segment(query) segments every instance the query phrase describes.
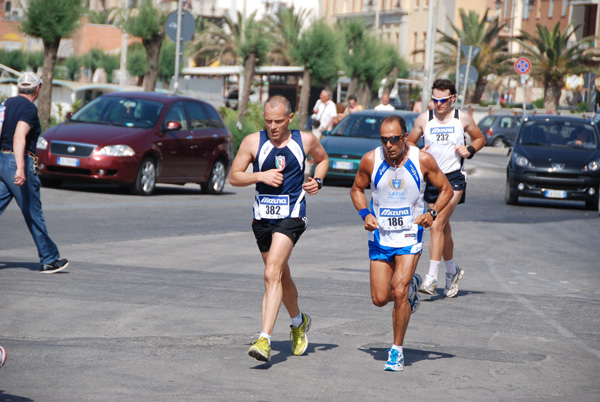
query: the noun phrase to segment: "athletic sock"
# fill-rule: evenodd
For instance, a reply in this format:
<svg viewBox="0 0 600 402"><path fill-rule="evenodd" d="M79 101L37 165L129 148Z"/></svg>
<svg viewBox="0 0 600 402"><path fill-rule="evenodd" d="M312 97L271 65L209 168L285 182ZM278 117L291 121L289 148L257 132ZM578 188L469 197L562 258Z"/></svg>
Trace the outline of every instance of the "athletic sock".
<svg viewBox="0 0 600 402"><path fill-rule="evenodd" d="M261 332L259 336L259 338L263 337L267 339L270 346L271 342L271 335L263 332Z"/></svg>
<svg viewBox="0 0 600 402"><path fill-rule="evenodd" d="M441 261L436 261L430 260L430 263L428 275L433 277L436 278L438 277L439 265L440 267Z"/></svg>
<svg viewBox="0 0 600 402"><path fill-rule="evenodd" d="M399 354L403 354L403 348L404 347L400 346L393 344L391 349L397 350L401 353Z"/></svg>
<svg viewBox="0 0 600 402"><path fill-rule="evenodd" d="M456 265L453 259L452 259L448 261L445 261L446 269L447 269L447 273L450 273L451 275L455 275L457 271L456 266Z"/></svg>
<svg viewBox="0 0 600 402"><path fill-rule="evenodd" d="M302 313L301 311L297 317L295 317L291 318L292 326L293 327L298 327L302 324L303 320Z"/></svg>

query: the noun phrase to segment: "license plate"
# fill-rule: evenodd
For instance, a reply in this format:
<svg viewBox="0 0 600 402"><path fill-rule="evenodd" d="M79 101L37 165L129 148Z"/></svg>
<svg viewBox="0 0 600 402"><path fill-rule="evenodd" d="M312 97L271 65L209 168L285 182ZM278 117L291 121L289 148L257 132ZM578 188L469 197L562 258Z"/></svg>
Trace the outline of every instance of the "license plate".
<svg viewBox="0 0 600 402"><path fill-rule="evenodd" d="M546 190L545 193L545 197L548 198L558 198L563 199L567 197L566 191L558 190Z"/></svg>
<svg viewBox="0 0 600 402"><path fill-rule="evenodd" d="M79 166L80 160L76 158L60 157L59 157L57 161L58 165L64 166L77 167Z"/></svg>
<svg viewBox="0 0 600 402"><path fill-rule="evenodd" d="M353 170L354 166L353 162L345 161L333 161L333 167L334 169L347 170Z"/></svg>

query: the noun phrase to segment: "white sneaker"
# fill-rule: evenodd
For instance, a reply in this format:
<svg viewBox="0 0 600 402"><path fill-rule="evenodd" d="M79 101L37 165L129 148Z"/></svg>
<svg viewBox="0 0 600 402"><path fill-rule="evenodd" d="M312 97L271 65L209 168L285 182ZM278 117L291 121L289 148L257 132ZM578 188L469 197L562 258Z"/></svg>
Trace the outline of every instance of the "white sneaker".
<svg viewBox="0 0 600 402"><path fill-rule="evenodd" d="M457 282L462 278L464 274L464 270L456 266L457 271L455 275L452 275L446 272L446 284L444 293L445 297L450 298L455 297L458 292L458 287Z"/></svg>
<svg viewBox="0 0 600 402"><path fill-rule="evenodd" d="M436 290L437 284L437 278L434 276L427 274L424 281L418 289L419 292L431 295L434 295Z"/></svg>
<svg viewBox="0 0 600 402"><path fill-rule="evenodd" d="M6 350L1 346L0 347L0 369L5 364L7 356Z"/></svg>

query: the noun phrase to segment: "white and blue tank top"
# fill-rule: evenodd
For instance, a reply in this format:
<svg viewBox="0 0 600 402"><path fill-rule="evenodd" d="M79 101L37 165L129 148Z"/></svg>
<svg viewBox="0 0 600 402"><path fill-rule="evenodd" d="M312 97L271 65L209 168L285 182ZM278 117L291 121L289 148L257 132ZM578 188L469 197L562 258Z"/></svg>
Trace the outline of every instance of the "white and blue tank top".
<svg viewBox="0 0 600 402"><path fill-rule="evenodd" d="M281 148L275 147L269 138L267 132L263 130L260 134L260 144L253 168L253 172L261 172L273 169L283 168L283 183L278 187L273 187L260 182L255 185L254 219L259 220L265 219L270 220L289 218L306 217L306 197L303 189L306 153L303 148L300 130L292 130L290 140L286 146Z"/></svg>
<svg viewBox="0 0 600 402"><path fill-rule="evenodd" d="M382 246L400 248L414 245L422 242L423 228L414 223L414 219L425 212L425 204L423 198L426 185L420 166L419 149L409 145L408 158L402 166L394 167L389 165L385 159L383 147L379 146L375 151L375 160L371 180L371 210L379 223L379 229L369 233L369 240L377 242Z"/></svg>

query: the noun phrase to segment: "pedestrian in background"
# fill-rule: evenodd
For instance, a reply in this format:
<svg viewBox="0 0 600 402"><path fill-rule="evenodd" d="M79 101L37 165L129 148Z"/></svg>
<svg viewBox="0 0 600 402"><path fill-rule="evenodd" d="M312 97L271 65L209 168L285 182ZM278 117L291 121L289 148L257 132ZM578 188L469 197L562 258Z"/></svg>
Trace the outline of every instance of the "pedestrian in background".
<svg viewBox="0 0 600 402"><path fill-rule="evenodd" d="M0 146L0 216L14 197L20 209L37 248L41 264L41 273L54 273L64 270L68 265L68 261L60 258L59 250L48 234L42 208L40 193L40 181L37 175L36 158L35 154L37 141L41 131L37 107L33 104L38 98L42 83L39 77L31 72L25 72L19 77L17 85L19 94L14 97L6 99L0 112L1 133Z"/></svg>

